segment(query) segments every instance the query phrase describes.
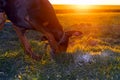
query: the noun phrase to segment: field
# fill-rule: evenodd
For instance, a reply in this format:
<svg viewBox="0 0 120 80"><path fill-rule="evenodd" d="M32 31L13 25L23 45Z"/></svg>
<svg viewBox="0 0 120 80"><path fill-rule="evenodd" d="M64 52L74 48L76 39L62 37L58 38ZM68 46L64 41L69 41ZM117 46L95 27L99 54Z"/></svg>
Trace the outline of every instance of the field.
<svg viewBox="0 0 120 80"><path fill-rule="evenodd" d="M33 49L36 54L40 54L44 56L43 57L41 61L36 61L30 58L26 55L25 55L21 45L15 31L14 31L10 22L6 23L4 28L0 33L0 80L120 80L120 13L118 12L111 12L91 13L86 12L82 13L73 13L61 14L57 14L57 16L65 31L74 30L78 30L84 33L81 37L76 37L74 36L70 38L69 46L67 51L65 55L65 53L61 53L60 55L57 55L55 59L52 59L49 53L49 46L46 47L46 42L40 42L41 33L33 31L30 31L26 33L27 36L31 44Z"/></svg>

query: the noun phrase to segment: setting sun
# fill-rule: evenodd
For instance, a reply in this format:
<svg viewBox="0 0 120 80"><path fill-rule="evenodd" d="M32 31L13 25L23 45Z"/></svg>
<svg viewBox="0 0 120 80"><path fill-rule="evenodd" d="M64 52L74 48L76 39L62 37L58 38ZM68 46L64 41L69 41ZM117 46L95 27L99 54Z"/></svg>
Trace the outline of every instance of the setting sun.
<svg viewBox="0 0 120 80"><path fill-rule="evenodd" d="M120 1L118 0L51 0L49 1L53 4L76 4L79 5L77 4L82 5L120 5Z"/></svg>

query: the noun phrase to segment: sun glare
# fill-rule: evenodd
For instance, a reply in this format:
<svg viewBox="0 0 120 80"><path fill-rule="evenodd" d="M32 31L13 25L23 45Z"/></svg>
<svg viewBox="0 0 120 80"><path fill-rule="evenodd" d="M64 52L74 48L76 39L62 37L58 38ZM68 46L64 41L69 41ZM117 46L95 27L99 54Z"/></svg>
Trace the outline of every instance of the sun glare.
<svg viewBox="0 0 120 80"><path fill-rule="evenodd" d="M74 7L77 9L88 9L92 8L92 5L75 5Z"/></svg>
<svg viewBox="0 0 120 80"><path fill-rule="evenodd" d="M74 7L76 9L88 9L92 8L92 5L98 3L94 1L96 0L75 0L77 1L73 0L60 0L62 1L58 0L50 0L51 2L55 2L52 4L68 4L66 5L71 4L75 5L70 7Z"/></svg>
<svg viewBox="0 0 120 80"><path fill-rule="evenodd" d="M76 5L74 4L79 5L120 5L120 0L51 0L49 1L53 4L73 4Z"/></svg>
<svg viewBox="0 0 120 80"><path fill-rule="evenodd" d="M91 0L79 0L77 1L69 0L72 1L68 4L73 4L85 6L88 5L93 5L91 4L96 3Z"/></svg>
<svg viewBox="0 0 120 80"><path fill-rule="evenodd" d="M77 1L73 0L49 0L54 4L72 4L76 5L74 4L79 5L89 5L96 4L98 2L95 0L75 0Z"/></svg>
<svg viewBox="0 0 120 80"><path fill-rule="evenodd" d="M70 0L71 2L68 4L72 4L72 3L76 5L75 7L74 5L75 8L80 9L90 9L92 6L91 5L96 2L93 2L93 0L80 0L76 1Z"/></svg>

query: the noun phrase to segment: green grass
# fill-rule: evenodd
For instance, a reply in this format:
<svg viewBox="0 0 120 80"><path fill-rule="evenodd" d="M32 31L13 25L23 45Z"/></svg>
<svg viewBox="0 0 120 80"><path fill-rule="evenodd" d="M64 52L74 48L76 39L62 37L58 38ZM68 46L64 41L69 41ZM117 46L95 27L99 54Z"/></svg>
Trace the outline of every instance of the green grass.
<svg viewBox="0 0 120 80"><path fill-rule="evenodd" d="M36 54L43 55L43 57L41 61L36 61L25 55L21 45L18 39L16 34L12 28L10 23L7 23L2 31L0 31L0 80L119 80L120 78L120 44L119 29L120 21L119 14L109 14L109 16L106 12L106 14L81 14L77 14L73 16L73 14L57 15L61 23L64 27L64 30L74 30L74 29L82 31L84 33L82 38L80 37L72 37L70 40L70 44L68 48L68 52L66 53L62 53L59 55L55 55L57 56L53 59L52 59L49 53L49 47L45 47L46 43L44 42L40 42L40 40L41 34L37 32L33 31L30 31L26 34L32 47Z"/></svg>

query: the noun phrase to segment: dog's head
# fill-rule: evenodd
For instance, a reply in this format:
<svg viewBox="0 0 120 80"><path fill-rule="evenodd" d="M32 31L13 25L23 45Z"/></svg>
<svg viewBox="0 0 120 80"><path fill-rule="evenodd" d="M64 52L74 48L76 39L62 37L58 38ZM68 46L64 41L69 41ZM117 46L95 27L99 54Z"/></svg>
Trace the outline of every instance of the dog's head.
<svg viewBox="0 0 120 80"><path fill-rule="evenodd" d="M66 32L65 32L58 43L58 47L60 52L65 52L66 51L68 46L69 40L70 37L74 36L78 37L76 36L81 36L82 34L82 32L78 31L68 31Z"/></svg>
<svg viewBox="0 0 120 80"><path fill-rule="evenodd" d="M51 45L56 45L58 47L53 49L51 47L52 53L53 54L58 54L62 52L66 52L67 48L68 48L69 40L70 37L74 36L78 37L82 35L82 32L78 31L67 31L66 33L65 31L59 41L55 41L56 43L57 44L53 44ZM44 41L49 40L44 36L42 36L41 40Z"/></svg>

